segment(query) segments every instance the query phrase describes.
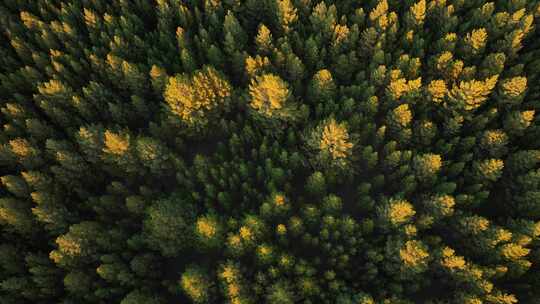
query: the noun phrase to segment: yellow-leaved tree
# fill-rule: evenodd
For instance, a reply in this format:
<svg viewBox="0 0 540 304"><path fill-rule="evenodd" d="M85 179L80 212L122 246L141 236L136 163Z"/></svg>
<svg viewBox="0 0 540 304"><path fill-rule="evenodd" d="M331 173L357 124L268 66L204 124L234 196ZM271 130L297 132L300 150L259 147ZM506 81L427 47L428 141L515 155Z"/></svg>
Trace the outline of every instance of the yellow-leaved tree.
<svg viewBox="0 0 540 304"><path fill-rule="evenodd" d="M249 88L249 106L255 117L262 118L267 121L291 121L298 117L297 105L291 100L292 95L288 84L278 76L273 74L264 74L253 78L252 79Z"/></svg>
<svg viewBox="0 0 540 304"><path fill-rule="evenodd" d="M454 85L449 94L449 100L454 103L459 107L467 111L471 111L476 109L482 105L488 98L497 83L498 75L496 75L483 80L462 81L458 84Z"/></svg>
<svg viewBox="0 0 540 304"><path fill-rule="evenodd" d="M232 94L232 88L223 75L211 66L207 66L197 71L190 77L186 75L177 75L169 78L163 95L168 109L173 116L180 119L183 123L189 127L201 128L208 124L211 116L218 112L218 110L226 110L229 104L230 98Z"/></svg>
<svg viewBox="0 0 540 304"><path fill-rule="evenodd" d="M354 145L354 141L349 133L347 124L343 122L338 122L333 118L329 118L318 125L308 134L307 141L308 148L316 155L314 157L316 165L324 168L335 167L333 168L346 169L350 164Z"/></svg>

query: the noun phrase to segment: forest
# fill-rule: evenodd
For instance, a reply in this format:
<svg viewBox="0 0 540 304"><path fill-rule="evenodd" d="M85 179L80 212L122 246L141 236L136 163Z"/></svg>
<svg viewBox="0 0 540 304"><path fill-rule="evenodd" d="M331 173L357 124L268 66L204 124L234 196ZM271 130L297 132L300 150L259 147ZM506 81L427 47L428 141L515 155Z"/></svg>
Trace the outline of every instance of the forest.
<svg viewBox="0 0 540 304"><path fill-rule="evenodd" d="M540 304L540 0L1 0L0 5L0 304L259 304Z"/></svg>

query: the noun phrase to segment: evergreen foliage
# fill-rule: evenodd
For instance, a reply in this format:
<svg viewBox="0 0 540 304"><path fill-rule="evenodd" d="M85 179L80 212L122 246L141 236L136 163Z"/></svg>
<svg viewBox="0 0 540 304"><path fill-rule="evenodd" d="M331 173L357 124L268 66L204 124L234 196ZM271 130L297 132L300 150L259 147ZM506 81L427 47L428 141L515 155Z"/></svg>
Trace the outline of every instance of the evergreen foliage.
<svg viewBox="0 0 540 304"><path fill-rule="evenodd" d="M540 298L540 118L540 0L372 0L368 1L260 0L132 0L3 0L0 9L0 304L90 303L153 304L178 303L285 304L289 303L388 304L393 303L462 304L537 303Z"/></svg>

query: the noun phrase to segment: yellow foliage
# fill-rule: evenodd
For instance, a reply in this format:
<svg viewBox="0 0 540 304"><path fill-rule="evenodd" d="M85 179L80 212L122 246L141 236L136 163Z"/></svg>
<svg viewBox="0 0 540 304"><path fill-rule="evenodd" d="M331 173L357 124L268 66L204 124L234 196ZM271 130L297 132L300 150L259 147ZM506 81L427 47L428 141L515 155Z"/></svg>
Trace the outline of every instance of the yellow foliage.
<svg viewBox="0 0 540 304"><path fill-rule="evenodd" d="M398 99L405 94L417 90L421 87L421 77L417 78L418 79L407 81L407 80L403 78L399 78L394 80L391 80L390 84L388 86L388 90L391 95L393 99L397 100Z"/></svg>
<svg viewBox="0 0 540 304"><path fill-rule="evenodd" d="M114 133L106 129L105 134L105 147L102 152L118 155L123 155L129 148L129 135L123 135Z"/></svg>
<svg viewBox="0 0 540 304"><path fill-rule="evenodd" d="M439 103L441 102L448 92L446 84L444 80L434 80L429 83L429 84L427 88L429 95L434 102Z"/></svg>
<svg viewBox="0 0 540 304"><path fill-rule="evenodd" d="M412 240L406 242L404 246L400 250L400 258L404 264L410 267L425 266L427 262L427 258L429 257L429 254L425 248L425 247L420 241Z"/></svg>
<svg viewBox="0 0 540 304"><path fill-rule="evenodd" d="M278 10L280 18L281 24L285 32L289 32L289 25L296 21L298 16L297 15L297 11L295 7L293 5L290 0L276 0L278 5Z"/></svg>
<svg viewBox="0 0 540 304"><path fill-rule="evenodd" d="M404 128L408 126L411 123L412 119L412 114L409 108L408 104L402 104L394 109L391 113L391 120L393 124L400 128Z"/></svg>
<svg viewBox="0 0 540 304"><path fill-rule="evenodd" d="M183 275L181 279L181 285L184 290L191 298L197 302L203 301L206 297L205 289L202 287L206 285L203 277L199 275L195 274L191 274L189 275Z"/></svg>
<svg viewBox="0 0 540 304"><path fill-rule="evenodd" d="M417 235L418 230L416 226L411 224L407 225L405 225L404 230L407 237L413 237Z"/></svg>
<svg viewBox="0 0 540 304"><path fill-rule="evenodd" d="M443 256L441 263L442 266L451 269L451 270L456 269L464 269L466 264L466 263L463 257L454 255L455 251L449 247L445 247L442 252Z"/></svg>
<svg viewBox="0 0 540 304"><path fill-rule="evenodd" d="M255 42L258 48L263 51L267 51L267 52L271 50L272 42L272 35L270 31L264 24L260 24L258 31L258 33L255 39Z"/></svg>
<svg viewBox="0 0 540 304"><path fill-rule="evenodd" d="M499 159L489 159L480 163L477 167L478 174L484 178L488 179L489 180L494 181L499 178L502 173L502 169L504 168L504 161Z"/></svg>
<svg viewBox="0 0 540 304"><path fill-rule="evenodd" d="M453 55L451 52L447 51L446 51L442 53L437 57L436 65L436 69L442 72L453 59Z"/></svg>
<svg viewBox="0 0 540 304"><path fill-rule="evenodd" d="M380 0L375 8L371 11L369 15L369 19L372 21L374 21L380 17L386 14L389 8L389 6L387 0Z"/></svg>
<svg viewBox="0 0 540 304"><path fill-rule="evenodd" d="M506 259L509 260L514 261L524 257L528 255L530 251L530 249L525 248L517 244L511 243L502 246L501 251L502 256Z"/></svg>
<svg viewBox="0 0 540 304"><path fill-rule="evenodd" d="M276 206L284 206L286 201L284 196L281 194L276 194L274 198L274 202Z"/></svg>
<svg viewBox="0 0 540 304"><path fill-rule="evenodd" d="M323 151L327 151L332 158L332 159L345 158L349 156L352 152L353 144L349 140L349 135L345 124L339 124L332 118L324 125L321 139L319 147Z"/></svg>
<svg viewBox="0 0 540 304"><path fill-rule="evenodd" d="M50 96L69 94L69 90L64 85L61 81L55 79L51 79L50 81L44 83L38 87L39 92L44 95L52 95Z"/></svg>
<svg viewBox="0 0 540 304"><path fill-rule="evenodd" d="M488 36L487 32L485 28L479 28L481 29L476 29L472 31L473 32L467 34L465 41L473 50L474 51L478 51L482 49L486 46Z"/></svg>
<svg viewBox="0 0 540 304"><path fill-rule="evenodd" d="M211 219L207 217L202 217L197 220L196 227L198 234L199 234L207 238L211 238L215 236L217 232L216 225L216 223Z"/></svg>
<svg viewBox="0 0 540 304"><path fill-rule="evenodd" d="M495 295L487 295L486 298L489 303L511 304L518 303L518 300L514 295L510 294L505 294L499 293Z"/></svg>
<svg viewBox="0 0 540 304"><path fill-rule="evenodd" d="M410 80L408 82L408 90L407 92L418 90L422 85L422 78L420 77L416 78L418 79ZM418 59L417 62L419 62Z"/></svg>
<svg viewBox="0 0 540 304"><path fill-rule="evenodd" d="M407 79L404 78L400 78L396 80L392 80L388 86L388 90L394 99L398 99L407 91L409 87L407 85Z"/></svg>
<svg viewBox="0 0 540 304"><path fill-rule="evenodd" d="M276 228L276 230L277 234L281 235L285 235L287 233L287 229L285 225L283 224L278 224Z"/></svg>
<svg viewBox="0 0 540 304"><path fill-rule="evenodd" d="M97 27L99 20L99 16L94 12L93 11L86 8L83 9L84 19L86 26L92 29Z"/></svg>
<svg viewBox="0 0 540 304"><path fill-rule="evenodd" d="M204 0L204 3L205 11L211 13L220 7L221 3L221 0Z"/></svg>
<svg viewBox="0 0 540 304"><path fill-rule="evenodd" d="M453 42L457 41L458 36L457 35L456 33L449 33L445 35L444 40L447 42Z"/></svg>
<svg viewBox="0 0 540 304"><path fill-rule="evenodd" d="M339 24L334 27L333 38L333 45L338 45L346 39L349 34L349 28L345 25L341 25Z"/></svg>
<svg viewBox="0 0 540 304"><path fill-rule="evenodd" d="M402 200L395 200L390 202L390 204L388 207L388 215L389 219L392 224L397 225L408 222L416 213L412 205L408 201Z"/></svg>
<svg viewBox="0 0 540 304"><path fill-rule="evenodd" d="M222 270L219 274L220 277L224 279L227 283L231 283L237 280L237 279L239 275L239 271L235 266L231 264L228 264L224 266Z"/></svg>
<svg viewBox="0 0 540 304"><path fill-rule="evenodd" d="M239 231L240 235L241 238L247 241L250 241L254 239L254 236L252 231L249 227L245 226L242 226Z"/></svg>
<svg viewBox="0 0 540 304"><path fill-rule="evenodd" d="M483 304L483 301L479 298L475 296L467 296L463 299L463 303L466 304Z"/></svg>
<svg viewBox="0 0 540 304"><path fill-rule="evenodd" d="M425 0L421 0L416 3L410 8L410 11L416 22L419 25L423 24L425 18L426 8L426 2Z"/></svg>
<svg viewBox="0 0 540 304"><path fill-rule="evenodd" d="M82 254L82 248L80 243L74 240L68 236L59 236L56 240L56 244L58 245L59 249L60 252L66 255L73 256L78 256Z"/></svg>
<svg viewBox="0 0 540 304"><path fill-rule="evenodd" d="M525 91L527 87L527 78L525 77L514 77L512 78L503 80L501 86L502 95L508 98L519 98Z"/></svg>
<svg viewBox="0 0 540 304"><path fill-rule="evenodd" d="M270 61L267 56L262 57L258 54L255 58L248 56L245 61L245 68L246 72L249 77L254 77L257 75L261 74L267 68L271 65Z"/></svg>
<svg viewBox="0 0 540 304"><path fill-rule="evenodd" d="M535 111L533 110L529 110L531 111L523 111L521 114L523 120L529 124L531 123L534 118L535 114Z"/></svg>
<svg viewBox="0 0 540 304"><path fill-rule="evenodd" d="M411 30L407 32L405 36L407 41L410 43L412 43L414 38L414 32L415 31Z"/></svg>
<svg viewBox="0 0 540 304"><path fill-rule="evenodd" d="M271 254L272 250L269 246L265 245L259 245L257 249L258 254L262 256L267 256Z"/></svg>
<svg viewBox="0 0 540 304"><path fill-rule="evenodd" d="M251 98L250 106L260 113L268 117L271 117L279 113L279 111L283 108L290 97L290 92L287 83L280 78L279 76L271 74L266 74L253 78L249 87L249 91Z"/></svg>
<svg viewBox="0 0 540 304"><path fill-rule="evenodd" d="M239 235L230 235L227 240L228 244L232 247L235 248L239 248L241 245L241 239Z"/></svg>
<svg viewBox="0 0 540 304"><path fill-rule="evenodd" d="M428 154L419 155L415 158L414 165L418 175L421 177L427 177L435 175L441 169L442 165L442 160L441 155L428 153Z"/></svg>
<svg viewBox="0 0 540 304"><path fill-rule="evenodd" d="M502 147L508 143L508 137L504 131L500 130L489 130L485 132L481 140L481 146L487 149L494 148Z"/></svg>
<svg viewBox="0 0 540 304"><path fill-rule="evenodd" d="M494 236L491 240L491 244L493 247L500 243L507 242L508 242L512 239L512 235L513 236L511 232L505 229L499 228L498 227L495 231Z"/></svg>
<svg viewBox="0 0 540 304"><path fill-rule="evenodd" d="M452 196L446 195L440 195L432 199L429 204L439 216L450 216L454 213L455 200Z"/></svg>
<svg viewBox="0 0 540 304"><path fill-rule="evenodd" d="M335 84L332 75L330 71L326 69L322 69L324 70L320 70L314 75L313 80L317 90L324 91L331 91L335 89Z"/></svg>
<svg viewBox="0 0 540 304"><path fill-rule="evenodd" d="M488 219L481 217L477 216L473 216L465 219L462 224L464 225L465 230L470 231L473 235L477 235L483 232L488 230L490 226L490 223Z"/></svg>
<svg viewBox="0 0 540 304"><path fill-rule="evenodd" d="M468 111L474 110L480 106L488 97L491 93L496 84L498 79L498 74L482 81L475 80L467 81L461 81L459 85L455 85L452 89L449 95L451 99L455 101L464 103L464 109Z"/></svg>
<svg viewBox="0 0 540 304"><path fill-rule="evenodd" d="M197 123L204 123L204 115L217 107L226 103L227 99L232 93L232 89L229 83L212 67L207 67L198 71L189 79L183 76L170 77L165 89L164 98L173 113L189 125Z"/></svg>
<svg viewBox="0 0 540 304"><path fill-rule="evenodd" d="M234 298L238 297L240 292L240 288L239 288L238 284L234 283L232 283L227 286L227 288L229 297Z"/></svg>
<svg viewBox="0 0 540 304"><path fill-rule="evenodd" d="M26 139L20 138L15 138L17 139L10 140L9 143L11 151L16 155L21 158L24 158L30 156L34 153L34 150Z"/></svg>

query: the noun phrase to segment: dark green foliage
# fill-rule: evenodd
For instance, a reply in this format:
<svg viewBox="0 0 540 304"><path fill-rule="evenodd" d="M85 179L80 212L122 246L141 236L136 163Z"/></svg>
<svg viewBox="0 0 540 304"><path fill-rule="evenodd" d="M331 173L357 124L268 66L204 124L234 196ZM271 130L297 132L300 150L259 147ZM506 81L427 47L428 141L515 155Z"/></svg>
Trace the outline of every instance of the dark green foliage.
<svg viewBox="0 0 540 304"><path fill-rule="evenodd" d="M408 303L535 303L540 297L540 85L540 1L424 0L319 1L303 0L144 0L84 1L0 0L0 304L55 303L163 304L168 303L307 303L371 304Z"/></svg>
<svg viewBox="0 0 540 304"><path fill-rule="evenodd" d="M177 195L174 195L165 199L154 202L147 210L143 226L147 241L151 247L158 249L164 256L171 257L177 256L183 248L188 248L193 245L194 233L191 228L195 220L195 216L193 208L190 204Z"/></svg>

